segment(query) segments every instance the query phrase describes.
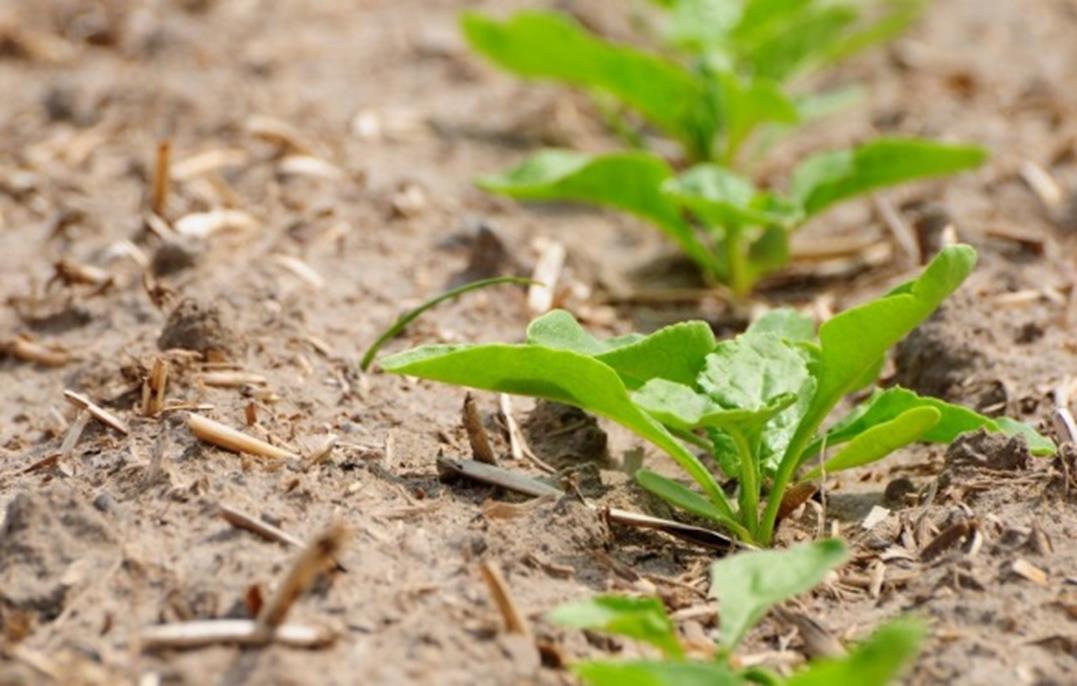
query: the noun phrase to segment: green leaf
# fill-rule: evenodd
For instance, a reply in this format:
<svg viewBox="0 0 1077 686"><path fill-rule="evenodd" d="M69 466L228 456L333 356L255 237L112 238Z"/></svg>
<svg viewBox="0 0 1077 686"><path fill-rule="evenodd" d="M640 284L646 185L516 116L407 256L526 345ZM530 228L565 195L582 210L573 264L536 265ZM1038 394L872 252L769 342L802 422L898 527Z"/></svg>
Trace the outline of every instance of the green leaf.
<svg viewBox="0 0 1077 686"><path fill-rule="evenodd" d="M906 620L898 620L879 628L870 638L855 649L846 657L812 662L808 667L795 674L786 682L786 686L839 686L843 685L870 686L885 686L894 682L903 669L916 655L924 633L923 628L917 623Z"/></svg>
<svg viewBox="0 0 1077 686"><path fill-rule="evenodd" d="M1039 456L1054 455L1055 445L1026 424L1004 418L992 419L965 407L930 397L921 396L900 386L884 390L877 389L870 398L845 417L837 422L826 433L826 443L828 447L835 446L854 438L874 426L889 421L912 409L926 407L935 409L940 415L940 420L920 437L921 441L933 443L949 443L962 434L982 428L991 431L1000 431L1008 435L1024 435L1033 454ZM821 439L817 439L805 452L805 457L814 456L820 449Z"/></svg>
<svg viewBox="0 0 1077 686"><path fill-rule="evenodd" d="M928 4L927 0L890 0L885 4L889 5L888 11L875 20L860 24L825 50L825 61L831 63L839 61L873 46L890 41L908 28L915 20L919 18Z"/></svg>
<svg viewBox="0 0 1077 686"><path fill-rule="evenodd" d="M645 469L636 470L635 477L638 484L644 489L674 506L696 516L729 526L729 519L720 512L716 507L700 494L672 480Z"/></svg>
<svg viewBox="0 0 1077 686"><path fill-rule="evenodd" d="M781 26L757 37L749 43L741 39L738 49L742 62L756 75L777 80L785 80L821 61L826 54L827 48L837 42L849 27L855 22L857 15L850 7L838 5L819 7L812 7L800 12L786 12ZM790 4L786 3L766 3L771 5Z"/></svg>
<svg viewBox="0 0 1077 686"><path fill-rule="evenodd" d="M522 77L553 80L608 93L636 110L652 123L670 135L683 141L694 139L698 134L694 129L707 123L699 121L703 92L695 77L685 69L661 57L600 39L587 31L568 16L555 12L519 12L506 21L500 22L473 12L463 13L461 21L464 34L472 47L499 66Z"/></svg>
<svg viewBox="0 0 1077 686"><path fill-rule="evenodd" d="M693 167L679 176L664 183L662 188L669 196L688 209L707 225L715 227L732 226L756 226L772 224L790 224L797 219L796 208L784 205L773 195L756 189L751 182L724 167L714 164L701 164Z"/></svg>
<svg viewBox="0 0 1077 686"><path fill-rule="evenodd" d="M823 580L827 572L843 562L847 556L846 547L840 539L827 539L816 542L801 544L785 550L752 551L721 559L712 566L711 596L717 599L720 616L720 644L730 650L739 643L750 628L755 625L774 604L809 590Z"/></svg>
<svg viewBox="0 0 1077 686"><path fill-rule="evenodd" d="M705 367L698 380L699 387L717 404L724 408L761 412L772 406L777 399L791 396L796 400L766 423L762 436L761 460L765 465L771 456L779 456L784 451L812 400L816 384L809 371L807 361L799 348L773 333L750 332L720 343L712 354L707 357Z"/></svg>
<svg viewBox="0 0 1077 686"><path fill-rule="evenodd" d="M716 342L710 326L701 321L682 322L665 327L647 337L634 334L604 341L600 341L584 330L570 314L562 310L554 310L533 321L528 327L527 338L529 343L557 349L569 350L594 357L614 369L631 389L651 379L666 379L681 383L692 383L703 367L705 356L714 349Z"/></svg>
<svg viewBox="0 0 1077 686"><path fill-rule="evenodd" d="M799 122L799 112L793 101L785 95L777 84L767 79L744 80L729 72L714 74L718 86L720 119L724 128L725 144L725 162L732 162L744 141L763 123L790 125Z"/></svg>
<svg viewBox="0 0 1077 686"><path fill-rule="evenodd" d="M923 437L926 432L939 423L941 412L934 407L924 406L907 410L893 419L877 424L858 434L841 450L834 456L826 460L823 466L818 466L803 477L801 481L812 481L818 479L824 471L828 474L866 465L881 459L898 449Z"/></svg>
<svg viewBox="0 0 1077 686"><path fill-rule="evenodd" d="M688 386L663 379L652 379L632 394L633 402L667 426L686 431L702 427L721 428L739 428L745 431L754 431L795 402L796 396L792 393L780 394L767 399L766 403L750 408L725 408L706 395L697 392Z"/></svg>
<svg viewBox="0 0 1077 686"><path fill-rule="evenodd" d="M593 661L578 663L572 666L572 670L586 683L592 686L742 686L748 683L724 665L713 662L671 662L641 661L619 662Z"/></svg>
<svg viewBox="0 0 1077 686"><path fill-rule="evenodd" d="M653 597L632 597L613 595L604 595L562 605L550 612L547 617L549 621L566 626L583 629L596 630L640 640L656 647L667 657L683 658L683 650L676 636L676 629L667 614L660 599Z"/></svg>
<svg viewBox="0 0 1077 686"><path fill-rule="evenodd" d="M380 367L387 372L410 375L473 388L542 398L575 406L615 421L667 452L701 487L709 498L732 520L734 512L713 477L696 457L682 446L664 427L632 402L622 380L612 368L594 358L567 350L552 349L537 345L484 344L469 346L424 346L384 358Z"/></svg>
<svg viewBox="0 0 1077 686"><path fill-rule="evenodd" d="M575 201L618 209L652 222L707 272L714 273L715 257L702 245L692 229L684 220L676 203L661 190L664 181L673 177L673 172L665 162L653 155L641 152L614 153L594 157L566 150L547 150L538 153L502 175L485 177L479 180L479 186L489 191L528 201Z"/></svg>
<svg viewBox="0 0 1077 686"><path fill-rule="evenodd" d="M805 341L813 339L815 335L815 325L813 319L790 308L777 308L766 312L755 320L748 328L748 333L759 334L772 333L788 341Z"/></svg>
<svg viewBox="0 0 1077 686"><path fill-rule="evenodd" d="M468 292L490 286L509 283L523 285L536 283L526 277L502 276L483 279L464 284L432 298L403 314L379 336L376 340L367 350L360 362L360 367L363 371L367 370L382 346L390 340L401 333L408 325L428 310L443 302L460 296Z"/></svg>
<svg viewBox="0 0 1077 686"><path fill-rule="evenodd" d="M842 200L881 188L913 180L945 175L978 167L986 158L986 151L978 146L952 145L919 139L880 138L850 150L825 152L811 157L799 165L794 172L791 185L793 196L809 217Z"/></svg>

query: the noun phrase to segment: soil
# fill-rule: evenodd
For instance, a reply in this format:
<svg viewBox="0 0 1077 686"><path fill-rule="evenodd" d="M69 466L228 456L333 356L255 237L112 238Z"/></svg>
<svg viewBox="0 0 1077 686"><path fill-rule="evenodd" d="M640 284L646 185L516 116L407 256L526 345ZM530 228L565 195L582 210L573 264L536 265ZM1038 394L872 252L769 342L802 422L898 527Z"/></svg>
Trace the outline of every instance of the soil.
<svg viewBox="0 0 1077 686"><path fill-rule="evenodd" d="M621 216L567 207L526 207L485 195L469 181L548 143L592 150L615 146L584 98L553 87L516 82L469 55L454 28L458 11L476 5L499 14L532 2L448 0L276 3L264 0L42 1L0 7L0 340L24 334L51 348L53 367L0 358L0 627L0 683L316 683L571 684L562 661L636 651L632 644L554 628L542 616L560 602L608 590L657 593L669 604L687 641L705 647L717 626L705 598L710 553L656 533L609 525L575 498L526 500L485 485L438 481L435 456L470 457L460 413L464 390L357 369L361 352L399 313L447 287L478 276L530 272L545 241L562 241L569 254L558 299L598 333L613 334L689 316L704 316L724 332L744 323L746 312L710 297L687 306L622 297L633 275L651 271L666 247L657 233ZM1053 430L1050 420L1059 389L1077 377L1077 146L1077 6L1067 0L951 0L932 4L919 26L891 46L846 65L830 82L865 84L865 100L779 144L757 173L776 180L804 153L887 133L978 141L992 149L992 160L979 172L886 193L930 250L950 228L981 251L981 265L959 294L899 349L887 379ZM1058 684L1077 682L1076 450L1069 444L1055 460L1027 457L1020 445L975 435L949 447L917 447L828 490L826 504L808 503L782 526L783 544L836 529L854 545L854 560L800 607L842 640L858 639L887 618L912 613L932 629L909 683ZM201 618L243 617L281 581L297 551L232 527L218 515L223 503L309 541L335 520L351 531L340 566L297 602L288 621L333 627L340 634L330 647L141 651L140 637L148 625ZM537 455L600 503L665 514L621 472L640 458L638 439L577 412L516 399L514 412ZM895 247L879 262L831 267L801 261L758 299L836 310L881 292L912 269ZM392 344L519 339L529 317L523 291L499 286L429 312ZM320 463L239 456L199 442L185 426L192 410L308 457L332 434L338 445ZM170 139L175 178L163 215L175 220L224 208L235 210L209 238L168 236L146 218L157 144ZM741 656L782 668L803 660L803 644L789 624L771 616L754 631ZM829 236L888 236L867 202L829 213L797 238L801 249ZM506 631L478 567L495 562L543 649ZM84 394L127 424L128 435L92 421L68 456L59 451L77 410L64 401L65 388ZM615 2L555 2L613 37L636 30ZM170 362L164 412L144 417L141 388L157 357ZM1057 207L1046 207L1019 175L1028 161L1047 169L1063 193ZM530 463L512 463L497 420L497 397L477 395L503 464L536 475ZM53 278L60 259L108 269L108 284ZM256 375L235 386L209 385L206 373L237 370ZM861 524L873 505L885 504L890 513L868 530ZM644 446L648 466L676 475L668 460ZM682 269L672 283L693 285Z"/></svg>

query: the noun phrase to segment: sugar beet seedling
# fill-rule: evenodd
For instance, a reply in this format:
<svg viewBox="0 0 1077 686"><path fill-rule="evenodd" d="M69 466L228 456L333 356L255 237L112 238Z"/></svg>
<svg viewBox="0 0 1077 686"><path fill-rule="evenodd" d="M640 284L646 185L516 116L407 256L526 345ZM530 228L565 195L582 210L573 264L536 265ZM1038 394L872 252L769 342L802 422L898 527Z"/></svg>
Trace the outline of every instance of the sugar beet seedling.
<svg viewBox="0 0 1077 686"><path fill-rule="evenodd" d="M804 160L792 173L786 194L760 188L735 171L741 146L762 126L794 127L820 107L787 97L785 81L814 65L824 64L892 35L918 12L922 2L892 2L893 10L877 23L858 24L851 3L777 0L714 1L682 0L673 3L682 41L696 49L692 69L658 55L599 39L567 17L553 13L523 12L502 23L470 12L461 21L470 44L494 63L523 77L555 80L615 98L681 144L684 160L696 164L681 173L656 154L638 150L592 155L563 150L543 150L507 172L479 179L481 188L524 201L572 201L618 209L640 217L665 233L699 268L708 281L728 285L737 296L747 294L761 277L788 264L790 235L810 219L839 202L893 185L977 168L987 156L983 148L907 138L882 138L848 150L824 152ZM734 8L732 20L709 24L684 18L715 10L718 4ZM699 35L687 35L692 26Z"/></svg>
<svg viewBox="0 0 1077 686"><path fill-rule="evenodd" d="M717 342L706 322L682 322L645 336L635 334L602 341L591 336L565 311L554 311L531 322L524 344L430 345L392 355L380 361L383 370L486 390L537 397L572 405L617 422L668 453L698 486L699 492L643 468L634 475L639 485L687 512L718 524L744 541L768 547L773 541L779 507L789 487L827 474L867 465L914 441L949 442L962 433L978 429L1023 435L1034 455L1053 455L1055 445L1026 425L1006 418L988 418L968 409L896 387L876 390L869 399L824 431L822 427L831 412L847 394L873 386L889 349L928 317L959 286L975 266L976 252L961 244L943 249L917 277L879 298L836 315L815 332L812 322L789 310L773 310L735 339ZM680 440L704 449L705 457L738 483L736 500L725 494L714 472ZM834 453L818 462L823 446Z"/></svg>

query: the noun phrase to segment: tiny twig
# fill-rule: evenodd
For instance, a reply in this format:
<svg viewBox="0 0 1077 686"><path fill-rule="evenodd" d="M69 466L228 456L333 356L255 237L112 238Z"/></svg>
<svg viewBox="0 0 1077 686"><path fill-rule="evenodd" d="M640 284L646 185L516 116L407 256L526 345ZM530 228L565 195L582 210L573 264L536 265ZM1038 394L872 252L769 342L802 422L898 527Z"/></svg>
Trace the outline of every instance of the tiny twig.
<svg viewBox="0 0 1077 686"><path fill-rule="evenodd" d="M78 442L82 434L92 417L88 410L80 410L76 418L72 423L62 442L60 449L59 459L65 459L70 456Z"/></svg>
<svg viewBox="0 0 1077 686"><path fill-rule="evenodd" d="M335 560L344 543L348 531L341 525L335 524L313 540L295 561L276 592L264 606L258 617L258 623L267 628L276 629L282 624L293 604L315 579L317 575L329 567Z"/></svg>
<svg viewBox="0 0 1077 686"><path fill-rule="evenodd" d="M522 431L513 414L511 403L511 397L507 394L501 393L499 400L500 411L505 423L510 442L511 450L514 459L520 459L521 456L525 457L533 464L542 471L551 474L556 474L557 470L537 456L531 449L525 439Z"/></svg>
<svg viewBox="0 0 1077 686"><path fill-rule="evenodd" d="M144 628L141 637L143 650L148 651L163 649L194 648L221 643L230 643L252 646L266 645L273 642L292 647L305 648L315 648L327 645L335 639L335 633L328 628L295 624L282 624L275 627L273 631L266 631L265 627L255 620L243 619L222 619L185 622Z"/></svg>
<svg viewBox="0 0 1077 686"><path fill-rule="evenodd" d="M496 465L497 461L475 400L473 395L469 392L465 396L462 411L462 421L475 459L486 464Z"/></svg>
<svg viewBox="0 0 1077 686"><path fill-rule="evenodd" d="M496 564L491 561L484 561L480 567L481 573L504 621L508 632L522 635L528 638L532 636L530 629L525 617L521 614L512 597L509 589L502 573Z"/></svg>
<svg viewBox="0 0 1077 686"><path fill-rule="evenodd" d="M299 548L303 548L303 542L296 537L272 525L229 506L221 504L218 507L221 515L227 522L236 527L258 535L268 540Z"/></svg>

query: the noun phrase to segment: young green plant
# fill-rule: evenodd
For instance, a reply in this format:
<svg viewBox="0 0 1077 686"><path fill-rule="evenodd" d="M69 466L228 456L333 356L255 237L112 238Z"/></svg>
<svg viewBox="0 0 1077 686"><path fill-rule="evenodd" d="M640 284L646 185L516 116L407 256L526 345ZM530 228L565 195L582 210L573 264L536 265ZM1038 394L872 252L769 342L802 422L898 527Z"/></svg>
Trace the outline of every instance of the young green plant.
<svg viewBox="0 0 1077 686"><path fill-rule="evenodd" d="M749 180L715 164L699 164L678 175L661 159L647 152L626 152L591 156L564 150L544 150L503 174L480 178L479 185L486 190L525 201L572 201L609 207L633 214L653 224L677 244L709 280L727 285L737 294L747 294L761 277L785 265L790 259L789 241L793 232L833 205L896 184L956 173L980 166L987 154L979 146L953 145L918 139L881 138L847 150L823 152L807 158L793 170L787 194L759 189Z"/></svg>
<svg viewBox="0 0 1077 686"><path fill-rule="evenodd" d="M774 686L883 686L891 682L915 655L923 632L917 623L900 619L884 626L842 658L815 661L786 678L759 668L737 669L729 658L749 629L759 622L773 605L811 589L848 556L843 543L837 538L802 544L784 551L745 552L713 563L711 594L717 601L720 619L718 650L713 660L689 660L660 599L604 595L564 605L549 613L548 620L561 625L623 636L648 644L659 651L663 658L622 661L585 661L571 667L589 686L619 686L623 684L644 684L651 686L746 686L753 683Z"/></svg>
<svg viewBox="0 0 1077 686"><path fill-rule="evenodd" d="M979 428L1024 436L1034 455L1053 455L1055 446L1023 423L979 415L974 411L898 388L881 390L826 432L821 427L844 396L873 385L889 349L922 322L962 283L976 262L974 249L961 244L943 249L917 277L877 299L836 315L814 332L810 321L783 309L766 315L739 337L718 343L704 321L678 323L646 336L635 334L602 341L591 336L565 311L554 311L531 322L524 344L431 345L392 355L380 361L383 370L474 388L537 397L572 405L619 423L666 452L698 486L698 491L642 468L635 476L640 485L677 507L718 524L746 542L770 546L785 491L799 481L876 462L901 446L916 441L949 442L961 433ZM680 441L703 449L708 460L738 482L736 500L727 495L710 467ZM806 473L802 473L824 447L835 452Z"/></svg>

